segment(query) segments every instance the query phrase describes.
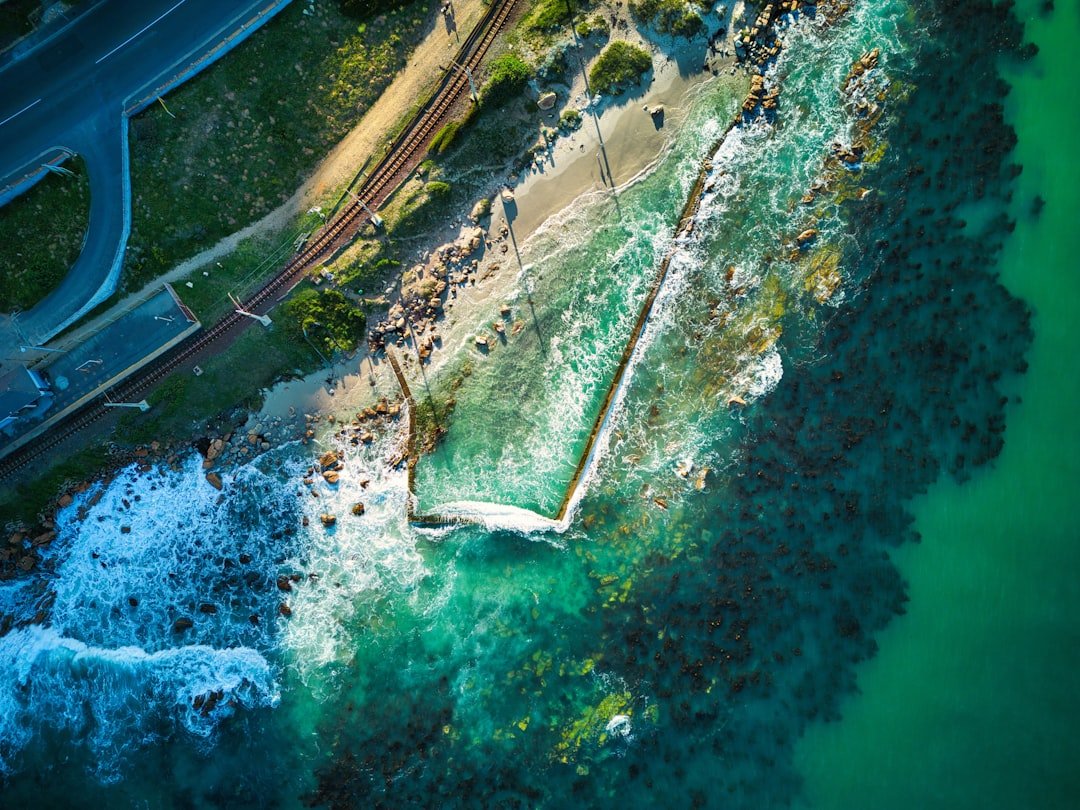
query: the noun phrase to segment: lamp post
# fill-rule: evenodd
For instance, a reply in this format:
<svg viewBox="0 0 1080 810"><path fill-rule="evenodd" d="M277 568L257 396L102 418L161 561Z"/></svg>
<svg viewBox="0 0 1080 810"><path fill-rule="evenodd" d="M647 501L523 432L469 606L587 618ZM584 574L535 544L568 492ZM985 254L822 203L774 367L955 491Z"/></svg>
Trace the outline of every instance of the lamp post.
<svg viewBox="0 0 1080 810"><path fill-rule="evenodd" d="M478 101L478 95L471 70L469 67L464 66L453 60L450 61L452 65L465 73L469 85L470 97L474 103Z"/></svg>
<svg viewBox="0 0 1080 810"><path fill-rule="evenodd" d="M324 364L328 366L331 364L311 340L307 332L306 323L302 323L302 332L305 339L324 363ZM311 321L312 325L322 325L315 321Z"/></svg>
<svg viewBox="0 0 1080 810"><path fill-rule="evenodd" d="M265 328L269 328L272 322L268 315L261 315L245 310L238 299L229 292L229 297L234 306L234 311L238 314L259 322Z"/></svg>
<svg viewBox="0 0 1080 810"><path fill-rule="evenodd" d="M353 200L361 206L369 216L372 224L377 229L383 226L383 221L360 197L350 190L347 190L347 192Z"/></svg>

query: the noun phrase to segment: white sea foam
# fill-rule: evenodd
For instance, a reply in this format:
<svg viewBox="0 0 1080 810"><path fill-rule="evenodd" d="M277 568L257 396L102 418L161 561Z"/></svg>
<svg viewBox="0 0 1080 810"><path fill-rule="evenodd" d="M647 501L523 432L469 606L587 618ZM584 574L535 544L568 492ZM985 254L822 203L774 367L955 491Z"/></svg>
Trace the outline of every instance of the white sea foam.
<svg viewBox="0 0 1080 810"><path fill-rule="evenodd" d="M157 736L161 721L167 720L200 737L208 736L223 717L233 714L236 709L276 705L280 698L269 664L258 652L245 648L219 649L198 645L149 653L137 647L110 648L93 646L61 634L53 628L33 627L14 631L0 640L0 768L10 772L16 756L35 735L47 730L66 733L89 742L98 759L97 776L107 780L118 776L118 768L128 753ZM205 713L194 708L194 698L219 690L224 696Z"/></svg>

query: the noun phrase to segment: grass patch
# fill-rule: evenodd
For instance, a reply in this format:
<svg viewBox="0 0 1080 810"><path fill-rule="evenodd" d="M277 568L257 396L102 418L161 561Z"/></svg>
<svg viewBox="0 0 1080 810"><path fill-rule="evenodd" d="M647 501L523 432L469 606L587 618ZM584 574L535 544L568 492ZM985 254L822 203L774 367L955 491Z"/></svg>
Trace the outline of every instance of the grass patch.
<svg viewBox="0 0 1080 810"><path fill-rule="evenodd" d="M40 15L40 0L7 0L0 4L0 50L10 45L23 36L31 32L35 25L35 15Z"/></svg>
<svg viewBox="0 0 1080 810"><path fill-rule="evenodd" d="M297 341L286 328L276 324L268 330L256 325L245 330L228 351L200 363L203 374L197 377L190 371L177 371L146 397L153 408L145 413L134 411L122 415L115 435L123 438L123 444L131 446L156 440L164 442L174 440L186 441L196 429L208 424L214 419L236 408L253 409L262 405L262 391L290 372L303 374L318 368L321 361L303 340Z"/></svg>
<svg viewBox="0 0 1080 810"><path fill-rule="evenodd" d="M701 15L709 9L709 4L703 0L630 0L629 9L637 20L656 29L659 33L685 37L690 39L704 31L704 21Z"/></svg>
<svg viewBox="0 0 1080 810"><path fill-rule="evenodd" d="M653 66L650 54L642 48L622 40L616 40L607 45L589 70L589 79L592 92L613 94L639 80Z"/></svg>
<svg viewBox="0 0 1080 810"><path fill-rule="evenodd" d="M132 120L133 228L124 278L125 289L137 288L220 239L264 216L290 197L327 153L360 119L406 63L409 54L431 24L433 12L427 0L415 0L388 13L368 16L361 25L330 4L318 3L312 16L303 15L307 3L292 4L224 59L170 94L167 102L175 120L156 104Z"/></svg>
<svg viewBox="0 0 1080 810"><path fill-rule="evenodd" d="M365 336L366 319L364 313L347 299L342 292L332 289L317 290L308 288L291 297L282 308L285 319L285 327L294 341L304 339L304 330L308 330L306 338L319 347L322 352L328 356L339 351L351 351L358 347Z"/></svg>
<svg viewBox="0 0 1080 810"><path fill-rule="evenodd" d="M86 234L89 215L89 187L85 165L79 157L67 162L66 167L77 174L73 177L49 173L30 189L0 209L0 311L25 310L31 308L56 287L78 257Z"/></svg>
<svg viewBox="0 0 1080 810"><path fill-rule="evenodd" d="M0 525L14 523L35 524L38 515L48 507L64 488L89 480L99 474L109 461L108 449L102 444L73 453L40 474L33 470L28 471L30 476L4 488L0 495Z"/></svg>

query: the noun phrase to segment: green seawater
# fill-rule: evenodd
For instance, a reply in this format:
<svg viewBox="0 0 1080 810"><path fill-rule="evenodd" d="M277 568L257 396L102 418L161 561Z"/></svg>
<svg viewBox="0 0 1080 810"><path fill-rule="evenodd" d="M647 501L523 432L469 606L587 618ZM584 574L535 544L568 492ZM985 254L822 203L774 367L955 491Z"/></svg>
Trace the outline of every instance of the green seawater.
<svg viewBox="0 0 1080 810"><path fill-rule="evenodd" d="M907 611L878 636L879 653L858 669L858 693L843 702L841 722L813 727L799 745L797 759L805 777L808 805L817 808L1075 808L1080 794L1080 742L1075 729L1080 710L1077 674L1080 669L1080 523L1078 488L1080 480L1080 367L1076 326L1080 319L1080 232L1075 221L1080 205L1080 161L1070 147L1080 129L1080 90L1076 85L1075 52L1080 43L1080 7L1059 1L1051 14L1040 14L1041 3L1021 2L1018 11L1040 53L1032 63L1005 71L1012 90L1005 107L1019 139L1013 159L1024 166L1010 212L1018 224L1006 242L1000 266L1003 284L1033 307L1035 340L1028 354L1030 367L1017 389L1021 402L1010 405L1004 451L994 464L964 485L941 481L915 504L921 544L902 547L891 554L909 585ZM1036 217L1031 204L1038 195L1046 204Z"/></svg>
<svg viewBox="0 0 1080 810"><path fill-rule="evenodd" d="M407 523L405 472L385 467L397 437L380 435L373 446L339 443L346 460L341 484L301 486L314 454L336 443L331 430L311 445L280 447L229 473L222 493L207 487L197 455L178 473L127 473L62 513L43 579L0 589L4 611L48 620L0 635L0 805L19 807L782 807L1065 806L1076 788L1068 725L1078 716L1070 656L1076 645L1076 521L1070 515L1077 392L1069 328L1075 309L1075 164L1050 163L1077 122L1067 54L1079 28L1075 9L1030 24L1043 53L1030 62L1002 58L1014 91L1004 102L1020 144L1007 154L981 58L1009 28L978 2L860 2L832 27L805 22L785 35L780 118L747 125L707 155L737 105L729 82L706 82L686 110L686 122L653 173L621 190L584 199L521 250L521 289L512 304L524 328L484 356L471 347L430 384L435 397L456 396L447 436L417 474L421 508L463 501L483 518L492 503L549 515L557 507L658 259L672 250L672 270L603 436L603 450L563 533L510 520L431 531ZM884 59L863 97L884 109L866 137L870 159L851 172L828 161L832 142L858 138L862 117L839 93L852 60L877 45ZM693 237L673 245L671 229L703 157L714 163ZM993 272L1034 310L1031 347L1023 306L994 282ZM820 232L813 248L795 252L793 238L810 225ZM1008 158L1026 166L1014 182L1000 164ZM998 216L1010 191L1014 233ZM914 504L918 545L903 513ZM817 182L827 183L809 204L801 196Z"/></svg>

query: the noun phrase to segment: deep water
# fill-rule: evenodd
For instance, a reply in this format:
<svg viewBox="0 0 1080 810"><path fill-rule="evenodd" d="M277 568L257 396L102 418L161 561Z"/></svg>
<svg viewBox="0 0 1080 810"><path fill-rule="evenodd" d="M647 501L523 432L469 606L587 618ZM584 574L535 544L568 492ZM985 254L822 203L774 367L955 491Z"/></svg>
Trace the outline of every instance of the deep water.
<svg viewBox="0 0 1080 810"><path fill-rule="evenodd" d="M928 783L917 789L920 758L888 761L896 740L923 751L939 736L929 720L906 738L900 725L875 722L896 683L912 717L934 715L903 670L941 653L940 646L915 656L904 624L923 615L920 628L977 629L949 617L976 613L987 567L964 589L928 588L918 558L977 553L984 523L946 518L989 480L1004 513L1031 466L1009 462L1030 376L1047 374L1068 337L1041 344L1040 329L1069 321L1032 312L1011 289L1029 249L1015 242L1027 227L1049 242L1045 216L1064 227L1070 183L1040 192L1021 168L1040 62L1010 6L974 0L860 2L830 28L821 17L792 26L774 75L783 88L777 122L744 125L711 156L705 153L732 113L730 89L706 84L687 116L691 124L652 174L611 197L586 199L523 250L521 342L451 367L432 389L459 399L444 443L418 476L421 504L486 501L550 513L568 480L656 261L673 249L673 270L603 438L603 450L566 532L474 527L421 531L404 522L405 475L382 464L400 435L348 450L341 485L300 486L313 448L284 446L228 476L221 497L204 483L197 457L179 474L123 475L91 506L92 491L62 512L48 577L0 591L4 611L25 617L45 609L47 621L0 637L0 761L4 806L294 807L683 806L750 808L859 805L878 786L882 805L926 806L943 794L962 806L993 806L982 790L948 791L984 779L975 760L953 774L946 765L987 729L958 715ZM674 245L669 231L703 156L713 164L693 235ZM840 93L851 62L876 45L883 56L854 99ZM1074 615L1062 610L1029 649L1076 636ZM833 144L866 146L863 162L848 170L831 157ZM1074 520L1056 500L1057 549L1075 542ZM1049 254L1037 285L1019 287L1030 302L1057 283ZM1017 701L1008 683L987 679L980 700ZM1038 733L1010 713L1018 741ZM794 237L811 226L819 235L800 251ZM325 510L342 516L330 531L317 518ZM357 499L368 506L363 519L348 519ZM1000 648L1019 648L1003 624ZM1059 471L1066 494L1076 466ZM958 675L940 693L965 689Z"/></svg>

